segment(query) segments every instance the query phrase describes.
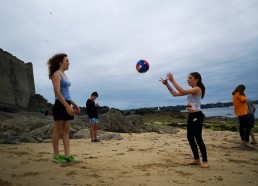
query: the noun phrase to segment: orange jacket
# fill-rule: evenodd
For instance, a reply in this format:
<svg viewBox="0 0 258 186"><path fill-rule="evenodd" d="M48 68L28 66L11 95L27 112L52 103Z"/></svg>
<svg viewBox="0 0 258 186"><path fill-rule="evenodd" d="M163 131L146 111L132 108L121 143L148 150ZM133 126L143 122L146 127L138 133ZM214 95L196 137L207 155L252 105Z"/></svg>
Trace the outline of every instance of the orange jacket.
<svg viewBox="0 0 258 186"><path fill-rule="evenodd" d="M248 114L247 100L245 96L244 95L240 95L239 92L236 92L232 97L234 109L236 115L239 116L245 115Z"/></svg>

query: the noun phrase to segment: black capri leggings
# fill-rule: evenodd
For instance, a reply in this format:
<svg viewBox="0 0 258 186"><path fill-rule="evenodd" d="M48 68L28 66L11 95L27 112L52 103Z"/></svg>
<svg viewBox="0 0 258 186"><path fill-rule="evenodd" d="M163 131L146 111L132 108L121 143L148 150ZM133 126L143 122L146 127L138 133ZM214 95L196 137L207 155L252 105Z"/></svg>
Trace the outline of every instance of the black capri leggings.
<svg viewBox="0 0 258 186"><path fill-rule="evenodd" d="M200 112L189 113L187 123L187 138L189 142L190 146L194 156L194 159L197 160L199 159L199 156L197 144L198 144L202 157L203 162L207 162L207 156L206 147L203 141L202 136L202 127L204 118L204 114L200 111Z"/></svg>

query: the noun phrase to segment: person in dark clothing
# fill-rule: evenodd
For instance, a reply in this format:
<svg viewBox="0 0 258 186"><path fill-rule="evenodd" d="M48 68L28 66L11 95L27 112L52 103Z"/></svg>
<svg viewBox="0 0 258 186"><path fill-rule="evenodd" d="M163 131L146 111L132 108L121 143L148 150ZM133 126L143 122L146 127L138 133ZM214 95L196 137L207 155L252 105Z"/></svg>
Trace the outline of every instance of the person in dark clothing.
<svg viewBox="0 0 258 186"><path fill-rule="evenodd" d="M46 109L44 113L45 116L48 116L49 115L49 111L51 110L47 109Z"/></svg>
<svg viewBox="0 0 258 186"><path fill-rule="evenodd" d="M255 118L254 114L256 110L256 108L253 103L249 98L248 100L248 104L247 102L248 108L248 115L251 128L250 134L252 139L252 142L249 144L257 144L257 141L256 143L254 132L255 132L254 130Z"/></svg>
<svg viewBox="0 0 258 186"><path fill-rule="evenodd" d="M86 108L89 119L90 124L89 125L90 130L91 142L97 142L101 141L97 138L97 131L99 127L99 123L97 107L100 105L93 100L96 100L98 98L98 94L97 92L93 92L90 97L87 101L86 104Z"/></svg>

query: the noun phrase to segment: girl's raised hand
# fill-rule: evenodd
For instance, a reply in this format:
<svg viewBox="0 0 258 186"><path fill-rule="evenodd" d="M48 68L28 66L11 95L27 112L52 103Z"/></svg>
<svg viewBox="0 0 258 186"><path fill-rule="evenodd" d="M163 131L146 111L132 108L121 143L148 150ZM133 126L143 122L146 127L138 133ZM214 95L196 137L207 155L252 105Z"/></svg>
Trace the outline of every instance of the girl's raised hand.
<svg viewBox="0 0 258 186"><path fill-rule="evenodd" d="M172 83L174 80L173 74L169 72L167 75L167 78L166 79L170 80Z"/></svg>
<svg viewBox="0 0 258 186"><path fill-rule="evenodd" d="M160 80L158 80L164 84L164 85L168 85L168 83L167 79L160 78Z"/></svg>

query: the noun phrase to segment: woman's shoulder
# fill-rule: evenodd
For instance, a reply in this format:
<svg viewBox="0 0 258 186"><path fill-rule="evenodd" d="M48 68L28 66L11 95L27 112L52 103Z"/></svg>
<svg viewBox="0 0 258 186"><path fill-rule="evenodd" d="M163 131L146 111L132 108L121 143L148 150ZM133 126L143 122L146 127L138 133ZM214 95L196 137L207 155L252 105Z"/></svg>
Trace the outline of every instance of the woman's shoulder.
<svg viewBox="0 0 258 186"><path fill-rule="evenodd" d="M202 94L202 89L201 88L197 86L198 87L193 87L194 93L191 95L197 96L201 96Z"/></svg>
<svg viewBox="0 0 258 186"><path fill-rule="evenodd" d="M54 72L51 78L53 82L54 81L60 81L61 80L61 76L56 72Z"/></svg>
<svg viewBox="0 0 258 186"><path fill-rule="evenodd" d="M57 71L53 73L52 77L57 77L61 78L61 74Z"/></svg>

